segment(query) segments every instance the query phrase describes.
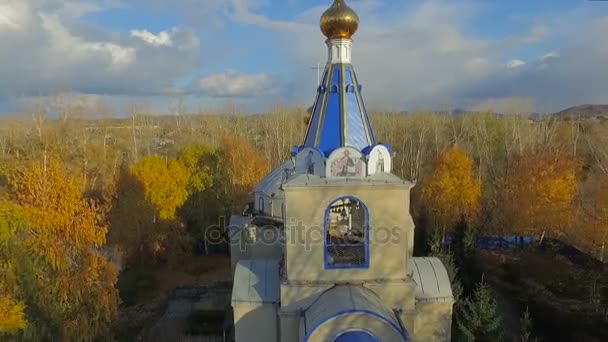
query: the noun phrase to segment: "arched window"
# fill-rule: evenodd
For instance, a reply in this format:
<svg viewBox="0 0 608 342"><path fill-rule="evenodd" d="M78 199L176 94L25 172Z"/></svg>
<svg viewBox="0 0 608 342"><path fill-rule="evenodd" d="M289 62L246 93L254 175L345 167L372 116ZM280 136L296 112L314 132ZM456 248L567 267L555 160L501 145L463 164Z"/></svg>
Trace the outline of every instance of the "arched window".
<svg viewBox="0 0 608 342"><path fill-rule="evenodd" d="M364 203L355 197L348 196L334 200L326 210L325 219L325 268L330 269L357 268L368 268L370 259L369 252L369 217L368 210Z"/></svg>
<svg viewBox="0 0 608 342"><path fill-rule="evenodd" d="M259 211L262 213L264 213L264 201L262 197L260 197L259 200Z"/></svg>

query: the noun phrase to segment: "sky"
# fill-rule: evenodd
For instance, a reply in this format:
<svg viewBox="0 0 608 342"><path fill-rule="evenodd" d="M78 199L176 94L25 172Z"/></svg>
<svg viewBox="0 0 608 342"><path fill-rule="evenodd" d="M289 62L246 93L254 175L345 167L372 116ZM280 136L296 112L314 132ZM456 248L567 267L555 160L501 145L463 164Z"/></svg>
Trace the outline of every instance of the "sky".
<svg viewBox="0 0 608 342"><path fill-rule="evenodd" d="M313 66L326 63L327 54L323 37L318 27L319 17L332 1L322 0L0 0L0 113L17 112L29 100L50 99L67 92L81 96L91 103L106 103L117 109L140 103L160 112L168 112L180 102L190 110L207 110L232 104L249 112L261 112L281 105L309 107L314 99L317 76ZM363 87L363 95L369 109L383 110L444 109L520 106L533 111L549 112L584 103L608 104L608 1L566 0L349 0L348 4L358 12L362 23L354 38L353 63Z"/></svg>

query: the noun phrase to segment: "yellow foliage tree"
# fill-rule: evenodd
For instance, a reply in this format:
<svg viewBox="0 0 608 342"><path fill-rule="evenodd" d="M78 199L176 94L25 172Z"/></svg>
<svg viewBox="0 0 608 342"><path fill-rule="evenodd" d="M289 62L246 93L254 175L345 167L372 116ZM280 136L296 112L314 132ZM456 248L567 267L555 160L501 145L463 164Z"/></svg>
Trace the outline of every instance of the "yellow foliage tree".
<svg viewBox="0 0 608 342"><path fill-rule="evenodd" d="M90 341L108 332L118 308L118 298L115 286L117 279L117 270L103 254L102 249L105 243L107 228L100 220L96 206L82 198L78 186L63 173L61 165L56 162L48 165L33 165L16 174L10 181L15 200L23 212L23 221L10 223L16 239L13 256L15 276L20 280L22 294L27 306L34 305L38 314L29 321L33 329L45 334L52 332L52 338L65 341Z"/></svg>
<svg viewBox="0 0 608 342"><path fill-rule="evenodd" d="M557 152L546 150L538 150L519 155L514 155L510 161L510 167L502 182L502 213L505 217L505 223L511 227L513 233L521 235L534 236L539 236L542 241L547 233L556 237L564 234L567 227L572 224L576 216L574 203L577 187L577 175L581 168L581 163L574 155L566 151Z"/></svg>
<svg viewBox="0 0 608 342"><path fill-rule="evenodd" d="M219 151L211 146L205 145L193 145L185 148L178 154L178 158L188 169L191 174L189 188L189 198L180 210L180 215L186 223L189 232L191 236L200 242L205 240L207 228L217 224L220 216L223 215L226 205L226 199L224 198L223 187L226 178L220 162L221 158Z"/></svg>
<svg viewBox="0 0 608 342"><path fill-rule="evenodd" d="M173 160L168 163L162 158L157 156L149 156L132 166L131 171L136 178L143 184L146 198L155 206L161 219L166 220L174 219L176 215L176 210L184 204L188 197L188 193L187 188L189 184L190 176L188 169L178 160Z"/></svg>
<svg viewBox="0 0 608 342"><path fill-rule="evenodd" d="M177 216L177 211L188 198L189 170L180 162L175 160L167 164L161 157L147 157L130 167L123 166L115 182L113 190L109 192L111 207L109 211L109 221L110 227L109 238L112 245L116 247L130 265L141 265L152 260L158 261L161 257L173 260L187 253L189 241L182 222Z"/></svg>
<svg viewBox="0 0 608 342"><path fill-rule="evenodd" d="M217 157L217 151L211 146L198 144L186 147L178 153L178 159L187 169L190 175L189 186L191 192L198 191L203 191L213 184L213 180L214 172L218 162Z"/></svg>
<svg viewBox="0 0 608 342"><path fill-rule="evenodd" d="M24 328L26 323L24 309L24 303L16 301L9 296L5 295L0 295L0 332L12 332L20 330Z"/></svg>
<svg viewBox="0 0 608 342"><path fill-rule="evenodd" d="M19 288L14 266L15 257L14 252L15 242L19 224L23 218L20 214L18 207L4 201L0 201L0 333L13 333L24 328L26 324L26 320L24 311L25 307L24 303L15 299L19 294Z"/></svg>
<svg viewBox="0 0 608 342"><path fill-rule="evenodd" d="M423 199L434 220L443 230L452 228L461 221L472 223L478 218L481 205L481 183L475 172L473 162L465 151L457 147L452 147L441 153L436 161L434 170L429 179L425 182L422 192Z"/></svg>

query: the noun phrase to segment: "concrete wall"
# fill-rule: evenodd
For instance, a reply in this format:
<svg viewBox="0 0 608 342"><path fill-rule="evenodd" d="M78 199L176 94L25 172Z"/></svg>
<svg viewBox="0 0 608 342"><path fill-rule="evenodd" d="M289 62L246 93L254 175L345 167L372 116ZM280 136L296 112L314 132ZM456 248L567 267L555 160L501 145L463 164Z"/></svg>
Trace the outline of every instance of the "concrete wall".
<svg viewBox="0 0 608 342"><path fill-rule="evenodd" d="M341 282L386 279L406 279L408 272L407 258L413 254L413 243L414 225L409 211L410 187L391 184L384 186L368 186L353 182L353 186L307 187L286 187L285 192L286 218L286 265L287 277L290 282L306 282L312 279L319 282ZM334 200L344 196L353 196L361 200L368 207L370 228L370 266L366 269L325 269L324 246L324 222L326 209Z"/></svg>
<svg viewBox="0 0 608 342"><path fill-rule="evenodd" d="M452 319L453 303L440 301L436 302L432 301L421 301L416 304L416 312L414 329L413 334L413 340L418 341L450 341L451 337L451 327Z"/></svg>
<svg viewBox="0 0 608 342"><path fill-rule="evenodd" d="M275 305L268 304L262 305L248 304L233 305L235 335L236 341L261 342L277 342L277 310ZM289 340L280 340L284 342Z"/></svg>

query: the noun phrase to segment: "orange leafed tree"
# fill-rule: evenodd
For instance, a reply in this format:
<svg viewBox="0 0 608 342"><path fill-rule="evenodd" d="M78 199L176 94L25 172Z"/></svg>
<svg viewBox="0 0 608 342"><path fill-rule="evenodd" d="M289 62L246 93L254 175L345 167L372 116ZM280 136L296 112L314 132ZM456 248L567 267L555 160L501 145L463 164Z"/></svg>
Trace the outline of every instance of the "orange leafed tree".
<svg viewBox="0 0 608 342"><path fill-rule="evenodd" d="M26 252L15 254L19 257L14 263L16 276L18 277L27 306L33 305L39 314L27 321L43 335L53 331L53 339L68 341L89 341L107 333L117 311L118 298L115 286L117 279L117 270L101 252L105 242L107 228L100 220L96 206L82 198L78 185L67 177L57 162L49 165L33 165L12 177L10 182L15 201L23 211L24 221L16 226L18 240L16 250Z"/></svg>
<svg viewBox="0 0 608 342"><path fill-rule="evenodd" d="M260 151L256 150L247 140L239 137L227 137L223 139L224 166L231 184L235 186L250 189L255 185L269 172L270 168L269 162L261 156Z"/></svg>
<svg viewBox="0 0 608 342"><path fill-rule="evenodd" d="M256 150L247 140L239 137L226 137L223 141L222 151L223 153L223 168L227 175L226 190L229 201L233 206L232 210L236 210L241 203L243 198L247 198L247 195L253 188L270 170L270 165L268 161L261 156L260 151Z"/></svg>
<svg viewBox="0 0 608 342"><path fill-rule="evenodd" d="M423 200L437 225L443 230L452 228L461 221L471 223L478 218L481 204L481 183L475 171L473 162L465 151L457 147L452 147L441 153L436 161L434 170L429 179L425 182L422 192Z"/></svg>
<svg viewBox="0 0 608 342"><path fill-rule="evenodd" d="M173 160L168 163L162 158L157 156L149 156L132 166L131 171L136 178L141 182L144 188L146 198L155 206L161 219L166 220L174 219L176 215L176 210L184 204L188 197L188 187L190 178L190 174L187 168L178 160Z"/></svg>
<svg viewBox="0 0 608 342"><path fill-rule="evenodd" d="M502 182L502 212L505 217L505 223L511 226L512 232L520 235L537 236L542 240L547 233L556 237L564 234L567 227L572 224L576 216L574 201L577 189L577 176L581 168L581 163L574 155L566 151L560 151L539 150L525 153L521 155L514 155L510 161L510 166Z"/></svg>

